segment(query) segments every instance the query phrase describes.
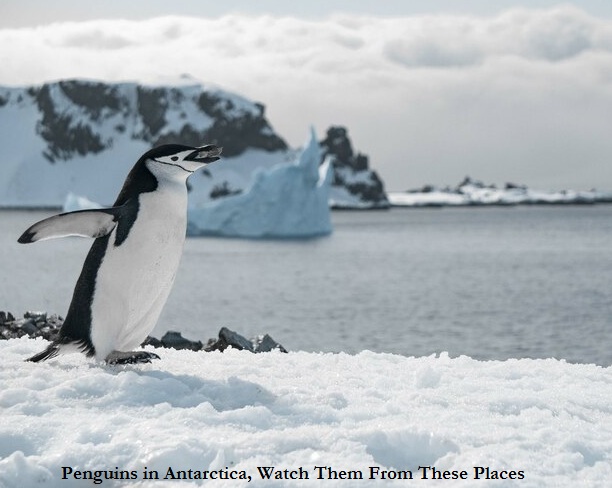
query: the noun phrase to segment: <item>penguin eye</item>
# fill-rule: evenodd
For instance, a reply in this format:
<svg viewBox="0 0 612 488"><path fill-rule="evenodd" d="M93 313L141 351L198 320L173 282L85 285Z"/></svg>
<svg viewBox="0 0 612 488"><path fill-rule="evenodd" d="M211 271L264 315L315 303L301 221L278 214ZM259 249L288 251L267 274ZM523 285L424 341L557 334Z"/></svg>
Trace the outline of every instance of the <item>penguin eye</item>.
<svg viewBox="0 0 612 488"><path fill-rule="evenodd" d="M172 162L173 161L177 161L179 158L176 156L172 156L174 157L171 157Z"/></svg>

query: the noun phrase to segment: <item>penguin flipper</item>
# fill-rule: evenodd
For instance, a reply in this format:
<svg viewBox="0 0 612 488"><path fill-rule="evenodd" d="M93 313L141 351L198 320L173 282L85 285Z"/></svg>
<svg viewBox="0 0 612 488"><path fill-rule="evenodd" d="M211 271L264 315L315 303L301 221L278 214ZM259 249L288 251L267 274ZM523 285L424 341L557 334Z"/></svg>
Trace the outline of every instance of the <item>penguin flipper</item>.
<svg viewBox="0 0 612 488"><path fill-rule="evenodd" d="M76 236L96 238L104 236L110 233L116 225L119 215L119 207L105 209L83 210L59 214L40 221L31 226L19 237L18 242L24 244L48 239L71 236Z"/></svg>

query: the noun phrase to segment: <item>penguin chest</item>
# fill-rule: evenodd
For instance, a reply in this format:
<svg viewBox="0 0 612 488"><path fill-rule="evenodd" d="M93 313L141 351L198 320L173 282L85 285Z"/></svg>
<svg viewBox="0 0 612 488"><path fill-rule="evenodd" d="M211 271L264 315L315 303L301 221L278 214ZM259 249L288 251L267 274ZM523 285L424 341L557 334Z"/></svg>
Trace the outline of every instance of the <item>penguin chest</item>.
<svg viewBox="0 0 612 488"><path fill-rule="evenodd" d="M131 224L127 237L117 244L116 228L110 236L106 253L97 274L94 296L92 302L92 342L98 354L104 357L114 350L124 351L138 347L154 327L172 287L181 258L186 230L186 191L166 191L162 190L144 194L139 197L139 208L135 219Z"/></svg>

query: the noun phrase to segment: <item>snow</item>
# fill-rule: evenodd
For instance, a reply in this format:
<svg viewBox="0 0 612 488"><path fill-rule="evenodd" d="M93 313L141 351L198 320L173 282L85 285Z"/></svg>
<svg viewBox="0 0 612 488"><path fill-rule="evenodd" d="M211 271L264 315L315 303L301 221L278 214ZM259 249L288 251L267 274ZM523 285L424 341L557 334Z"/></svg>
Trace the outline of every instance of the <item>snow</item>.
<svg viewBox="0 0 612 488"><path fill-rule="evenodd" d="M257 467L306 471L309 480L287 480L271 486L316 486L319 472L327 479L329 470L362 473L364 481L336 479L330 486L369 486L370 469L413 472L412 486L430 486L418 466L431 466L442 472L466 472L467 481L441 480L433 486L604 487L612 481L612 369L554 360L477 361L467 357L450 358L447 354L418 358L368 352L355 355L294 352L257 354L233 350L211 353L157 349L163 359L147 365L110 367L73 353L44 363L27 363L22 360L45 346L44 341L25 338L0 341L0 352L4 363L0 373L0 406L4 420L0 425L0 486L8 488L26 486L88 486L94 482L74 478L76 471L133 470L135 479L116 484L104 480L101 486L247 486L248 480L162 481L168 469L197 472L222 470L251 476L252 486L267 486L271 481L262 481ZM474 479L476 467L489 468L489 476L504 471L518 480ZM143 469L158 471L161 481L154 483L143 479ZM376 486L406 486L407 481L384 480ZM62 479L63 468L74 470Z"/></svg>
<svg viewBox="0 0 612 488"><path fill-rule="evenodd" d="M350 185L361 184L368 186L372 186L372 172L369 170L363 170L357 171L344 167L335 168L335 173L343 183L342 185L332 185L330 189L330 194L329 203L332 208L339 209L367 209L388 208L389 204L386 200L375 202L368 200L363 200L360 194L350 192L347 187Z"/></svg>
<svg viewBox="0 0 612 488"><path fill-rule="evenodd" d="M500 189L493 187L486 187L472 184L460 185L457 189L431 189L427 191L393 192L388 193L389 200L393 206L417 207L428 206L490 205L543 204L590 204L600 202L608 202L612 200L611 192L565 190L559 191L547 191L535 190L522 187Z"/></svg>
<svg viewBox="0 0 612 488"><path fill-rule="evenodd" d="M330 188L329 204L331 208L338 209L361 209L365 210L374 208L371 202L364 202L358 195L350 193L345 186L332 185Z"/></svg>
<svg viewBox="0 0 612 488"><path fill-rule="evenodd" d="M209 235L257 238L299 238L325 235L331 233L332 229L329 205L329 193L331 174L329 160L320 165L321 154L315 133L312 129L309 141L295 162L276 165L268 169L261 169L255 173L252 183L243 193L222 198L208 204L189 208L188 216L188 234L193 235Z"/></svg>
<svg viewBox="0 0 612 488"><path fill-rule="evenodd" d="M469 203L465 195L455 193L440 191L432 191L430 192L389 192L388 195L389 200L393 206L412 206L416 207L423 206L467 205Z"/></svg>

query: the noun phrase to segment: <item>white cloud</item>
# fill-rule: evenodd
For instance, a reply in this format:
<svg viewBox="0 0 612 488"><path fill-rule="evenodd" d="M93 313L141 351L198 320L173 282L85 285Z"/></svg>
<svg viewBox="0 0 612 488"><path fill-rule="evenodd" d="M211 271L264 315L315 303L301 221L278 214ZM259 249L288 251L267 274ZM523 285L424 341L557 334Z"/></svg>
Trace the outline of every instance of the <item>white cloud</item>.
<svg viewBox="0 0 612 488"><path fill-rule="evenodd" d="M612 139L607 134L612 106L612 22L596 19L575 8L563 7L549 10L512 10L492 18L446 15L387 18L341 15L316 22L287 17L229 15L221 18L164 17L141 21L97 21L48 25L44 27L0 31L0 84L27 84L68 77L81 77L152 82L171 79L187 73L205 82L212 82L266 103L272 123L294 144L301 143L311 122L321 131L333 123L348 125L356 147L368 153L392 190L429 182L454 182L466 173L500 182L509 179L542 185L612 186ZM581 170L588 161L590 172Z"/></svg>

